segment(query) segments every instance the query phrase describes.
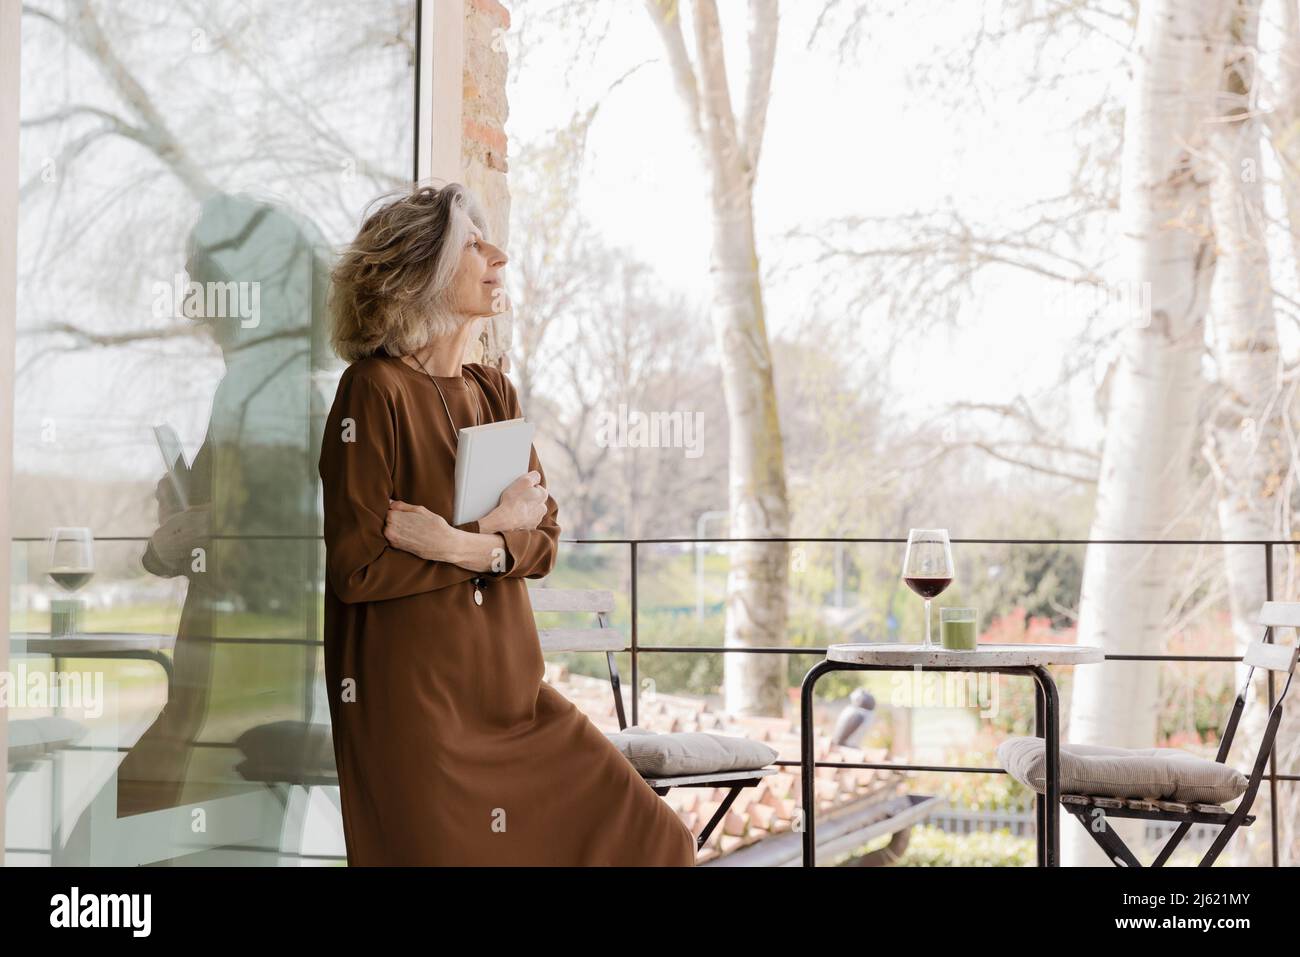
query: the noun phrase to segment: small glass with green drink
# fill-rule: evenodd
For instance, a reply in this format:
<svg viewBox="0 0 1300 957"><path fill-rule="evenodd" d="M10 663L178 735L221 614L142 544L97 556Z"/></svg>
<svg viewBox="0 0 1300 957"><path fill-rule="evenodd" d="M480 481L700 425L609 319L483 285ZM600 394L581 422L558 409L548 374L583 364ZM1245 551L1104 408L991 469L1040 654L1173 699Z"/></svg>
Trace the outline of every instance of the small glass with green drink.
<svg viewBox="0 0 1300 957"><path fill-rule="evenodd" d="M962 608L942 607L941 612L941 645L946 650L977 650L978 624L977 608Z"/></svg>

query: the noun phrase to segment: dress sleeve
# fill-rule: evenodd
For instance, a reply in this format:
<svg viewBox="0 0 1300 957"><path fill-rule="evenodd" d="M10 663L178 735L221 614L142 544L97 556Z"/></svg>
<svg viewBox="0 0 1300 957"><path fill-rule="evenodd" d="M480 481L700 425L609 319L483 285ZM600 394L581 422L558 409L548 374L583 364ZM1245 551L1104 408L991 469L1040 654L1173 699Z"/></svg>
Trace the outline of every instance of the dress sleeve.
<svg viewBox="0 0 1300 957"><path fill-rule="evenodd" d="M448 562L428 560L390 545L383 532L393 488L392 479L396 439L394 409L377 385L365 377L345 375L341 381L322 436L319 470L322 482L327 577L339 599L349 603L387 600L427 592L470 580L477 573Z"/></svg>
<svg viewBox="0 0 1300 957"><path fill-rule="evenodd" d="M534 579L543 578L551 572L557 560L560 528L557 522L558 503L548 492L546 513L536 528L511 530L500 532L506 542L505 571L488 574L488 578L520 577ZM497 370L510 418L519 418L523 415L514 386L501 370ZM541 485L546 487L546 477L534 444L531 450L529 470L539 472Z"/></svg>

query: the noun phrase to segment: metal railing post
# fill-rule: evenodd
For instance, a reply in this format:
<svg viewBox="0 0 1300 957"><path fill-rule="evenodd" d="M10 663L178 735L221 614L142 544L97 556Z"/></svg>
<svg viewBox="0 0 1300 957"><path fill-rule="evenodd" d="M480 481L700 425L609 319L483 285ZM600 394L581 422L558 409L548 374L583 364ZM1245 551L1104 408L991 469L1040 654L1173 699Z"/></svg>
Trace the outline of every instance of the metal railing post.
<svg viewBox="0 0 1300 957"><path fill-rule="evenodd" d="M638 543L633 540L630 544L630 615L631 619L630 632L630 667L632 691L631 706L631 724L638 725L639 705L639 691L640 690L638 656Z"/></svg>
<svg viewBox="0 0 1300 957"><path fill-rule="evenodd" d="M1280 867L1279 844L1278 803L1278 783L1276 763L1276 739L1270 748L1268 768L1270 793L1270 838L1272 867ZM1265 544L1266 601L1274 599L1273 543ZM1268 705L1270 714L1275 704L1274 672L1268 669L1267 676ZM1270 626L1267 631L1265 640L1271 643L1273 639L1273 630Z"/></svg>

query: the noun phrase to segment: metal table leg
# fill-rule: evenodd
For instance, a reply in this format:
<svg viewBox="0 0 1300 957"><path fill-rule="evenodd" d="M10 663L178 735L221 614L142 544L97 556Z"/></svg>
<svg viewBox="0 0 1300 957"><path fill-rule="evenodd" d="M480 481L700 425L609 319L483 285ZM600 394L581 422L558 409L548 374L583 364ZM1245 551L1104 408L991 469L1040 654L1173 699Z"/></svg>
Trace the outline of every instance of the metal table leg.
<svg viewBox="0 0 1300 957"><path fill-rule="evenodd" d="M840 669L839 663L823 660L812 667L803 679L801 691L801 817L804 867L815 867L815 816L816 810L813 711L812 703L814 689L817 681L823 674Z"/></svg>
<svg viewBox="0 0 1300 957"><path fill-rule="evenodd" d="M1046 791L1045 797L1046 811L1045 818L1046 856L1045 867L1059 867L1060 855L1060 778L1059 733L1059 697L1055 683L1046 666L1032 666L1031 672L1040 691L1045 719Z"/></svg>
<svg viewBox="0 0 1300 957"><path fill-rule="evenodd" d="M1042 867L1046 866L1047 855L1046 814L1046 795L1035 793L1034 798L1036 830L1035 829L1037 866ZM1046 737L1045 702L1042 686L1035 677L1033 684L1035 695L1035 720L1034 729L1037 737Z"/></svg>

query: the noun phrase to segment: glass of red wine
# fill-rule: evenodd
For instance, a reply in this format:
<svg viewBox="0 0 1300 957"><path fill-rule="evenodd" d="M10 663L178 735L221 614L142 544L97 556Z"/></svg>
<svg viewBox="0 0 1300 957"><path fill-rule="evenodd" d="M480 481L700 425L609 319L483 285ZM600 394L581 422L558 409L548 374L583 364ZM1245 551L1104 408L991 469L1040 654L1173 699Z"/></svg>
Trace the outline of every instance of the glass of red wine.
<svg viewBox="0 0 1300 957"><path fill-rule="evenodd" d="M905 584L925 601L926 629L923 647L928 648L936 647L932 639L931 616L931 600L944 591L952 582L954 575L954 567L947 529L910 529L904 561L902 577Z"/></svg>
<svg viewBox="0 0 1300 957"><path fill-rule="evenodd" d="M75 593L91 580L94 573L93 550L93 538L90 527L57 527L51 530L48 541L48 577L67 593ZM73 598L51 600L50 604L51 624L50 636L63 636L79 632L82 613L82 602Z"/></svg>

